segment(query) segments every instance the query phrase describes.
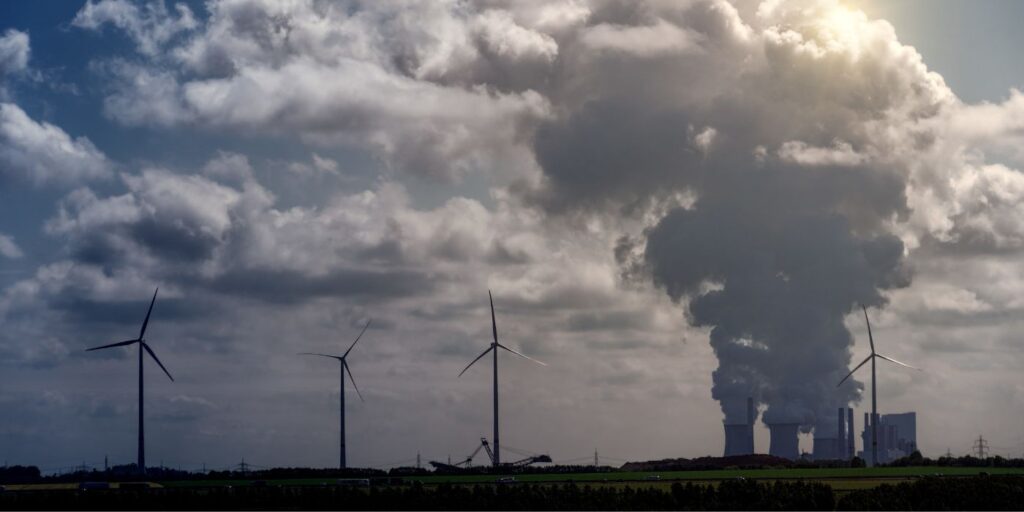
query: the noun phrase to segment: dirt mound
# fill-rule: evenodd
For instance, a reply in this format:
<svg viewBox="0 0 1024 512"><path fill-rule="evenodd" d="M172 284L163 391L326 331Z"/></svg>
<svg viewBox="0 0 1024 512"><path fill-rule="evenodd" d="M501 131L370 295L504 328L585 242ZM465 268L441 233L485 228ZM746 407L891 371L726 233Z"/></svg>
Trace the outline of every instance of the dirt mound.
<svg viewBox="0 0 1024 512"><path fill-rule="evenodd" d="M627 462L620 468L625 471L676 471L699 470L732 469L787 468L795 466L794 462L784 458L763 454L746 455L722 457L703 457L692 459L681 458L639 462Z"/></svg>

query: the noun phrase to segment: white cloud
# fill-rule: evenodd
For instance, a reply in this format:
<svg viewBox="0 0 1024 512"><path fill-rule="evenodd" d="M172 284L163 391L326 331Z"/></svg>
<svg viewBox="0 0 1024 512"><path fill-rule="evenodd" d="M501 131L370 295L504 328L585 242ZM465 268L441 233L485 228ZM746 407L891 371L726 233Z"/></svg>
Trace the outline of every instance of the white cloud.
<svg viewBox="0 0 1024 512"><path fill-rule="evenodd" d="M133 39L140 53L150 56L157 56L164 45L178 34L196 28L197 22L189 7L183 3L173 4L177 15L170 14L164 0L147 0L142 3L135 3L128 0L88 0L78 12L72 22L75 27L97 31L108 23L124 31Z"/></svg>
<svg viewBox="0 0 1024 512"><path fill-rule="evenodd" d="M30 48L29 37L27 33L12 29L7 29L0 38L0 78L22 72L27 69L30 55Z"/></svg>
<svg viewBox="0 0 1024 512"><path fill-rule="evenodd" d="M647 26L627 26L608 24L602 24L587 28L581 38L581 42L593 50L619 52L638 57L644 57L700 51L700 38L685 28L662 20L658 20L654 24Z"/></svg>
<svg viewBox="0 0 1024 512"><path fill-rule="evenodd" d="M783 160L805 166L824 166L828 165L843 166L855 166L868 162L868 156L857 152L849 143L837 140L832 147L812 147L801 141L788 141L782 144L778 151L779 157Z"/></svg>
<svg viewBox="0 0 1024 512"><path fill-rule="evenodd" d="M11 236L0 234L0 256L3 256L9 259L17 259L23 257L23 253Z"/></svg>
<svg viewBox="0 0 1024 512"><path fill-rule="evenodd" d="M49 123L33 121L18 105L0 102L0 174L22 179L38 185L50 184L67 185L111 176L111 162L85 137L73 138L60 128Z"/></svg>
<svg viewBox="0 0 1024 512"><path fill-rule="evenodd" d="M488 49L498 55L510 58L514 60L534 58L550 62L558 55L558 45L552 37L546 34L529 29L517 24L511 13L501 10L487 10L476 17L473 24Z"/></svg>

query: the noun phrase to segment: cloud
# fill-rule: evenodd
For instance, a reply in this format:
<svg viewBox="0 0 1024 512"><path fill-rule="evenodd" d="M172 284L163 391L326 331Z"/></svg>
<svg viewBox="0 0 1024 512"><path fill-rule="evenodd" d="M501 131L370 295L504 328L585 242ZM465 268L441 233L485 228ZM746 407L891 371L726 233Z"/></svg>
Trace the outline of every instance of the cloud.
<svg viewBox="0 0 1024 512"><path fill-rule="evenodd" d="M1012 90L1003 102L965 105L889 25L829 0L755 2L695 1L346 2L225 0L206 2L206 16L194 16L182 6L108 1L86 3L74 23L89 32L112 28L126 34L138 52L130 58L98 55L90 67L105 81L103 112L118 124L151 128L168 136L213 134L236 151L258 145L249 155L221 152L188 169L150 160L99 186L87 178L45 181L80 186L63 196L47 224L54 258L0 293L1 345L9 369L52 367L92 376L107 360L76 357L82 334L115 340L136 327L153 286L162 286L154 335L166 341L160 357L180 361L182 387L208 382L212 372L226 385L205 398L217 408L171 398L159 403L169 423L190 425L163 439L219 453L230 450L201 438L223 436L240 416L266 418L237 438L273 458L255 439L274 438L287 454L318 463L322 443L305 429L337 396L311 393L337 377L288 359L294 351L319 349L373 316L380 342L362 346L368 388L381 404L361 410L356 426L374 434L364 453L412 453L418 443L457 449L479 429L479 383L450 380L490 335L485 290L493 289L502 337L564 371L518 367L504 375L519 392L506 406L532 413L509 429L573 450L603 442L641 454L655 449L624 435L601 440L602 433L643 430L701 455L721 425L686 418L714 416L715 404L731 419L752 395L768 406L767 418L801 421L806 429L829 428L835 402L860 400L860 384L834 389L865 338L861 319L848 313L865 303L894 357L920 363L930 351L967 353L971 360L925 359L935 372L985 382L1014 365L1011 340L1022 305L1019 261L1024 230L1021 202L1021 93ZM905 390L938 414L960 392L924 374L885 388ZM317 183L317 199L291 205L280 182L310 186L310 176L329 175ZM377 411L418 410L427 424L456 426L439 430L404 425ZM48 160L33 156L3 170L22 178L39 173L25 166ZM66 142L18 147L92 147L52 127ZM378 173L367 185L346 176L365 167ZM416 380L425 392L409 394L398 374ZM921 405L892 394L893 408ZM271 419L261 413L271 404L284 412ZM458 189L436 183L462 179Z"/></svg>
<svg viewBox="0 0 1024 512"><path fill-rule="evenodd" d="M23 251L20 249L11 236L0 234L0 256L3 256L9 259L17 259L24 256Z"/></svg>
<svg viewBox="0 0 1024 512"><path fill-rule="evenodd" d="M21 73L27 69L30 56L30 48L29 35L25 32L20 31L13 29L7 29L0 38L0 78Z"/></svg>
<svg viewBox="0 0 1024 512"><path fill-rule="evenodd" d="M778 151L779 158L785 161L807 166L827 166L831 165L842 166L855 166L867 161L868 157L856 152L848 142L836 141L832 147L812 147L801 141L789 141L782 144Z"/></svg>
<svg viewBox="0 0 1024 512"><path fill-rule="evenodd" d="M110 24L123 31L134 41L139 52L148 56L157 56L164 45L178 34L196 28L197 22L189 7L183 3L174 3L175 16L169 11L164 0L148 0L142 3L136 3L125 0L87 0L86 4L81 8L72 21L73 26L84 29L98 31L106 24Z"/></svg>
<svg viewBox="0 0 1024 512"><path fill-rule="evenodd" d="M0 103L0 174L7 177L27 181L36 185L68 185L111 176L111 162L85 137L73 138L60 128L49 123L33 121L18 105L10 103Z"/></svg>
<svg viewBox="0 0 1024 512"><path fill-rule="evenodd" d="M277 135L295 133L314 146L344 144L368 149L399 170L448 178L461 176L511 152L523 151L514 144L523 126L547 115L547 102L531 90L504 91L467 84L446 84L468 73L474 62L551 64L558 47L549 36L520 26L505 11L485 11L467 19L449 4L425 2L400 8L373 2L360 4L352 11L307 0L282 4L242 0L209 3L210 16L194 35L156 56L153 49L171 38L153 36L173 31L137 28L190 25L184 13L173 24L150 3L148 22L122 2L87 3L77 18L79 26L93 28L108 20L135 37L151 59L146 65L112 60L95 67L112 79L112 91L104 103L109 116L126 124L174 125L188 123ZM173 57L174 63L166 63L163 57Z"/></svg>
<svg viewBox="0 0 1024 512"><path fill-rule="evenodd" d="M581 42L592 50L618 52L637 57L647 57L662 54L676 54L700 50L699 38L683 28L660 19L655 24L647 26L627 26L607 24L601 24L588 28L581 38Z"/></svg>

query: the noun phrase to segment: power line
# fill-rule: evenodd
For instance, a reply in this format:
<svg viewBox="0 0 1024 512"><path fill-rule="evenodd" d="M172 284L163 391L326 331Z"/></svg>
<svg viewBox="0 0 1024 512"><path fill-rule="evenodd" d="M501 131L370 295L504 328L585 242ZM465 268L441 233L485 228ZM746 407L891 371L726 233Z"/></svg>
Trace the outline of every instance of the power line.
<svg viewBox="0 0 1024 512"><path fill-rule="evenodd" d="M978 438L974 443L972 447L972 451L974 451L979 459L985 459L990 452L990 448L987 440L985 440L980 434Z"/></svg>

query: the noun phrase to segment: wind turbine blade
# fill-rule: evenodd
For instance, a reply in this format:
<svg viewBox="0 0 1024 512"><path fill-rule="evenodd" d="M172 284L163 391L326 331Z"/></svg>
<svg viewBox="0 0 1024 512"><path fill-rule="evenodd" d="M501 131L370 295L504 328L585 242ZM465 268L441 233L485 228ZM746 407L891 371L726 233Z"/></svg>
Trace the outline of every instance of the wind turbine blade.
<svg viewBox="0 0 1024 512"><path fill-rule="evenodd" d="M130 345L138 342L141 340L135 339L129 340L111 344L100 346L95 347L87 349L86 351L91 351L109 348Z"/></svg>
<svg viewBox="0 0 1024 512"><path fill-rule="evenodd" d="M490 290L488 290L491 311L492 321L492 329L494 342L497 343L498 341L496 323L494 307L493 302L493 297Z"/></svg>
<svg viewBox="0 0 1024 512"><path fill-rule="evenodd" d="M172 376L160 361L155 354L144 341L141 344L145 351L149 354L165 373L173 383L174 380Z"/></svg>
<svg viewBox="0 0 1024 512"><path fill-rule="evenodd" d="M342 360L342 357L337 356L318 353L299 353L296 355L308 355L325 357L334 359L338 360Z"/></svg>
<svg viewBox="0 0 1024 512"><path fill-rule="evenodd" d="M157 296L158 288L157 288L154 293L153 297L140 331L139 339L142 340L144 336L151 314L155 301Z"/></svg>
<svg viewBox="0 0 1024 512"><path fill-rule="evenodd" d="M349 348L344 354L342 358L346 357L366 331L370 324L372 320L368 320L366 324L351 346Z"/></svg>
<svg viewBox="0 0 1024 512"><path fill-rule="evenodd" d="M851 376L861 367L869 361L875 354L871 354L863 361L847 374L837 385L837 387L841 386L843 382L844 382Z"/></svg>
<svg viewBox="0 0 1024 512"><path fill-rule="evenodd" d="M343 367L342 371L346 371L348 374L350 380L361 401L365 401L364 400L359 391L353 376L346 361L343 360L342 363Z"/></svg>
<svg viewBox="0 0 1024 512"><path fill-rule="evenodd" d="M509 348L499 343L498 342L497 346L505 350L524 358L539 364L543 366L547 366L547 364L538 360L525 355L519 352Z"/></svg>
<svg viewBox="0 0 1024 512"><path fill-rule="evenodd" d="M923 371L922 369L907 364L877 353L877 357L881 358L902 366L919 371Z"/></svg>
<svg viewBox="0 0 1024 512"><path fill-rule="evenodd" d="M470 363L462 371L458 376L459 378L463 374L474 364L483 357L489 352L495 348L491 345L482 353Z"/></svg>
<svg viewBox="0 0 1024 512"><path fill-rule="evenodd" d="M868 315L866 311L866 307L862 305L862 308L867 326L869 337L869 341L871 350L871 354L875 354L875 349L873 341L873 337L869 320Z"/></svg>

